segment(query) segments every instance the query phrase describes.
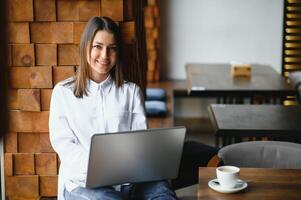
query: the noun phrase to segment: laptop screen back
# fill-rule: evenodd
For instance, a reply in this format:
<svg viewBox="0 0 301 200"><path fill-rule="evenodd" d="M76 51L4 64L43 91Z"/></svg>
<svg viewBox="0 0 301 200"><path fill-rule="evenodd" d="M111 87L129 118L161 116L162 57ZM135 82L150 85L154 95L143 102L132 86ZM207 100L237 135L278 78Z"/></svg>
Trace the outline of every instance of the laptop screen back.
<svg viewBox="0 0 301 200"><path fill-rule="evenodd" d="M92 137L91 142L86 185L88 188L126 183L142 182L175 178L177 177L181 159L186 130L186 127L173 127L175 128L154 129L104 134L96 134Z"/></svg>

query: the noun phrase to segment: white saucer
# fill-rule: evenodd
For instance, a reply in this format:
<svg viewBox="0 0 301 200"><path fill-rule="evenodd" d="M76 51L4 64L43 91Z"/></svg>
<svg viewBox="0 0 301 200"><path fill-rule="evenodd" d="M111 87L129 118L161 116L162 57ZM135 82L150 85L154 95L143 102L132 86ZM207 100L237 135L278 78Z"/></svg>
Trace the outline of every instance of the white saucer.
<svg viewBox="0 0 301 200"><path fill-rule="evenodd" d="M229 189L225 189L221 188L221 186L217 183L218 181L218 179L213 179L208 182L208 186L212 189L218 192L225 193L234 193L240 191L244 189L248 186L247 182L244 181L239 179L238 182L238 184L233 188Z"/></svg>

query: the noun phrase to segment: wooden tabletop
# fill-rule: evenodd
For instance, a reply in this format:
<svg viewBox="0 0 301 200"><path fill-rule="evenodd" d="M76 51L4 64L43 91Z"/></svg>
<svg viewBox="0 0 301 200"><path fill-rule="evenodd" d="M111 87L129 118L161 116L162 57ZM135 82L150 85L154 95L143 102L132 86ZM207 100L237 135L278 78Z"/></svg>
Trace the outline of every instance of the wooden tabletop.
<svg viewBox="0 0 301 200"><path fill-rule="evenodd" d="M246 77L238 77L234 78L231 74L231 65L224 63L216 63L218 64L210 63L191 63L186 65L187 83L188 91L190 95L199 96L215 96L235 95L241 96L264 95L279 96L292 95L296 95L296 90L281 75L271 67L266 65L253 64L251 65L252 71L250 78Z"/></svg>
<svg viewBox="0 0 301 200"><path fill-rule="evenodd" d="M215 131L217 135L222 136L229 136L254 137L277 136L292 136L301 137L301 106L293 106L271 105L237 105L215 104L211 104L209 107L209 115Z"/></svg>
<svg viewBox="0 0 301 200"><path fill-rule="evenodd" d="M241 200L239 199L246 200L301 200L301 170L274 169L252 168L241 168L240 177L243 180L247 181L248 187L243 191L237 193L229 194L224 194L216 192L209 188L208 183L209 180L216 178L215 171L216 168L200 167L199 170L199 182L197 198L199 200Z"/></svg>
<svg viewBox="0 0 301 200"><path fill-rule="evenodd" d="M243 137L261 138L266 137L273 140L300 140L301 136L301 106L266 105L236 105L216 104L212 104L208 107L208 111L211 123L215 133L216 141L216 146L220 146L220 139L222 139L221 147L233 143L233 140L237 142L241 141Z"/></svg>

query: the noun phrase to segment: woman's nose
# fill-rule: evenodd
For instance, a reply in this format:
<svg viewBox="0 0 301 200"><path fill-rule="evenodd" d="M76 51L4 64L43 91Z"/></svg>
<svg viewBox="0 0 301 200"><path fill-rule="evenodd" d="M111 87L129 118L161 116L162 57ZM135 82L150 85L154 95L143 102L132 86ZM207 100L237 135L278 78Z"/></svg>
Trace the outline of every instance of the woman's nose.
<svg viewBox="0 0 301 200"><path fill-rule="evenodd" d="M101 52L101 58L107 58L108 56L108 48L106 47L104 47Z"/></svg>

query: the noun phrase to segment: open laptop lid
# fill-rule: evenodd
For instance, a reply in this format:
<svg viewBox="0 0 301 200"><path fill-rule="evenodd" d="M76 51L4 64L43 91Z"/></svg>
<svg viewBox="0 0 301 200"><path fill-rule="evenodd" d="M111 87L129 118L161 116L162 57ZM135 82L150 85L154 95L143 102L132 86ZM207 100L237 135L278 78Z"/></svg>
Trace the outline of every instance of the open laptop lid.
<svg viewBox="0 0 301 200"><path fill-rule="evenodd" d="M120 184L125 183L141 182L175 178L177 177L180 164L186 131L186 127L172 127L174 128L152 129L142 130L93 135L91 142L86 183L86 187L91 188L95 187Z"/></svg>

